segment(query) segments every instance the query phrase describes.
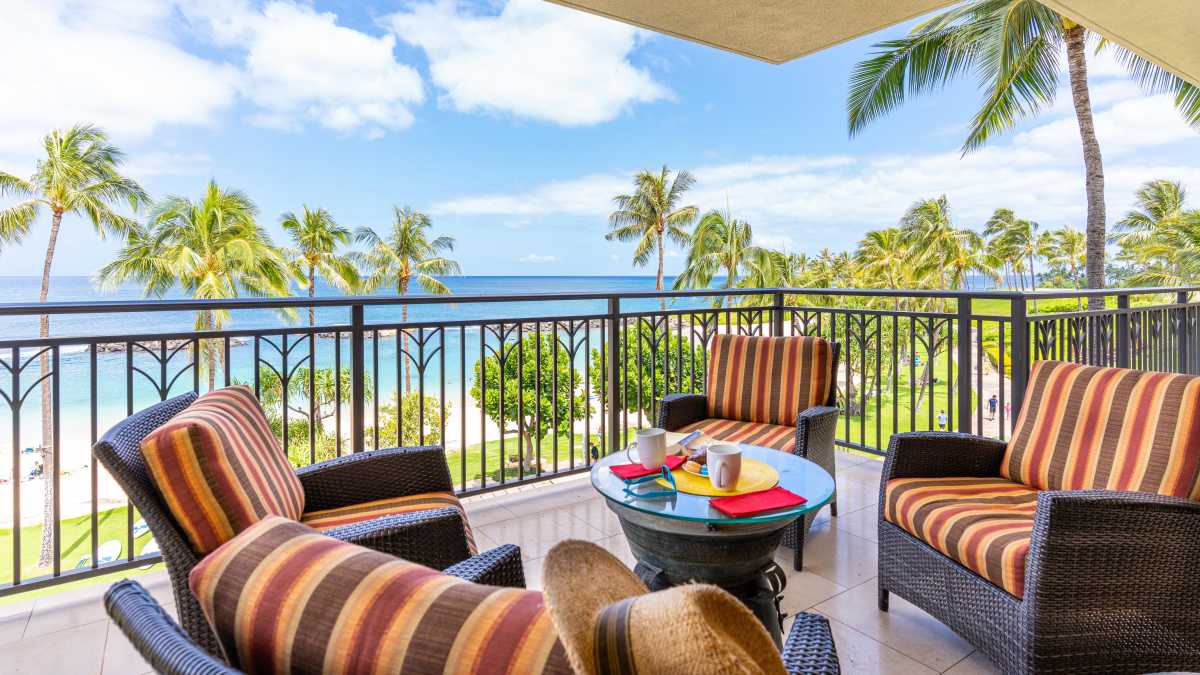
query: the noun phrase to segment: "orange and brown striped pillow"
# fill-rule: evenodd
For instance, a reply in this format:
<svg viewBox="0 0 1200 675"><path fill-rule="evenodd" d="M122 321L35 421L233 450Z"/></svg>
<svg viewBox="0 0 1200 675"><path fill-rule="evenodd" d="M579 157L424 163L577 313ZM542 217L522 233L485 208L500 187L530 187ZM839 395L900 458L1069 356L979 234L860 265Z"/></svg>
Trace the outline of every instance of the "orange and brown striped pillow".
<svg viewBox="0 0 1200 675"><path fill-rule="evenodd" d="M382 673L571 673L570 665L539 592L474 584L401 559L318 534L306 525L270 516L251 527L201 561L189 575L189 584L231 663L249 673L326 673L335 674Z"/></svg>
<svg viewBox="0 0 1200 675"><path fill-rule="evenodd" d="M828 401L833 383L832 363L833 359L832 345L822 338L810 336L780 337L764 337L720 334L713 337L710 345L707 390L708 417L778 425L795 426L797 414L810 407L823 405Z"/></svg>
<svg viewBox="0 0 1200 675"><path fill-rule="evenodd" d="M140 446L151 476L165 503L198 554L206 554L267 515L278 515L299 521L304 509L304 494L300 482L278 443L252 391L246 386L234 386L205 394L174 418L148 435Z"/></svg>
<svg viewBox="0 0 1200 675"><path fill-rule="evenodd" d="M1001 466L1002 475L1038 489L1101 489L1139 491L1200 500L1200 376L1097 367L1044 360L1033 365L1024 403Z"/></svg>

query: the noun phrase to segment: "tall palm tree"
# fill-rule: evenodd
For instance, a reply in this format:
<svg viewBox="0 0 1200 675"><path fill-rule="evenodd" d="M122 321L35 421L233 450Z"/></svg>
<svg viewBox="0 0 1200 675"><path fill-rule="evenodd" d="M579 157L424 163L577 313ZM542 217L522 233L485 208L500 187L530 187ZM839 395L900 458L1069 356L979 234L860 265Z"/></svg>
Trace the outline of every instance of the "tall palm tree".
<svg viewBox="0 0 1200 675"><path fill-rule="evenodd" d="M1080 271L1086 263L1086 242L1084 233L1068 225L1048 233L1049 237L1046 244L1041 251L1041 255L1052 265L1060 269L1066 270L1075 288L1080 288Z"/></svg>
<svg viewBox="0 0 1200 675"><path fill-rule="evenodd" d="M674 280L673 288L707 288L712 282L713 277L721 271L725 273L723 288L729 289L737 285L740 276L744 273L757 277L767 276L770 272L757 268L769 266L773 261L766 257L767 251L752 243L752 227L748 222L733 218L728 208L724 211L713 210L704 215L699 222L690 238L690 246L684 271ZM720 297L714 299L718 306L723 305L724 298Z"/></svg>
<svg viewBox="0 0 1200 675"><path fill-rule="evenodd" d="M664 287L664 260L665 254L664 237L680 245L686 245L689 239L686 229L697 218L698 210L695 205L679 206L684 194L696 182L689 172L680 170L673 178L669 169L665 164L659 172L643 171L634 176L635 191L631 194L624 194L614 197L615 210L609 215L610 230L606 235L606 239L624 242L637 242L633 259L635 266L643 267L648 264L653 254L657 252L656 290L662 291ZM667 300L663 298L659 304L665 309Z"/></svg>
<svg viewBox="0 0 1200 675"><path fill-rule="evenodd" d="M856 65L851 76L847 107L849 132L853 135L901 104L908 97L937 91L958 77L974 77L985 94L963 146L963 152L974 150L1015 124L1052 106L1060 79L1059 55L1065 49L1071 93L1083 151L1087 208L1087 283L1090 288L1104 287L1105 208L1103 163L1094 128L1087 74L1086 44L1089 37L1087 29L1034 0L969 0L916 25L905 37L876 44L877 51ZM1105 44L1147 90L1174 92L1178 108L1191 125L1200 125L1200 89L1165 71L1124 48ZM1095 298L1089 304L1099 309L1103 299Z"/></svg>
<svg viewBox="0 0 1200 675"><path fill-rule="evenodd" d="M300 277L257 222L257 208L247 195L239 191L223 189L214 181L210 181L204 194L197 202L181 196L170 196L154 205L145 226L133 229L115 259L100 270L99 279L103 285L113 285L132 280L143 283L145 295L159 297L178 286L194 298L213 300L234 298L244 294L255 296L285 296L289 294L289 282ZM220 330L230 318L227 310L201 310L196 313L195 327L197 331ZM204 340L202 345L209 389L215 388L217 353L216 340Z"/></svg>
<svg viewBox="0 0 1200 675"><path fill-rule="evenodd" d="M453 251L455 239L448 236L431 237L432 223L427 215L408 208L394 207L394 220L390 231L383 236L368 227L359 228L355 234L356 241L367 246L367 250L356 257L368 275L363 284L368 293L385 286L395 290L398 296L405 296L414 283L427 293L444 295L452 292L437 276L460 274L460 264L444 255ZM412 392L411 369L405 367L405 394ZM402 322L407 322L408 315L407 305L401 305ZM402 349L407 352L408 338L407 333L402 332Z"/></svg>
<svg viewBox="0 0 1200 675"><path fill-rule="evenodd" d="M1112 239L1121 247L1121 257L1137 266L1137 271L1128 279L1132 285L1145 286L1190 285L1200 278L1200 211L1186 209L1186 191L1180 183L1164 180L1155 180L1143 184L1136 193L1137 207L1129 211L1116 225L1117 232Z"/></svg>
<svg viewBox="0 0 1200 675"><path fill-rule="evenodd" d="M961 234L952 221L950 206L947 197L943 195L935 199L923 199L912 204L901 219L899 226L902 239L910 246L913 255L909 263L918 277L937 279L938 287L949 289L952 281L944 261L955 257L961 244Z"/></svg>
<svg viewBox="0 0 1200 675"><path fill-rule="evenodd" d="M321 207L311 211L305 204L301 217L290 211L281 215L281 226L291 239L294 245L286 251L296 264L300 265L307 282L308 297L314 297L316 279L318 274L337 289L347 293L356 289L360 281L359 272L348 255L339 254L338 249L351 241L351 231L337 223L327 210ZM310 327L315 325L315 308L310 306L308 310Z"/></svg>
<svg viewBox="0 0 1200 675"><path fill-rule="evenodd" d="M991 238L995 245L994 250L1013 263L1014 271L1027 266L1031 289L1036 291L1036 280L1035 259L1039 246L1038 223L1017 217L1011 209L998 208L985 224L984 235Z"/></svg>
<svg viewBox="0 0 1200 675"><path fill-rule="evenodd" d="M148 201L146 193L137 182L118 173L124 154L109 142L105 131L91 125L77 125L66 130L55 130L44 137L43 146L46 156L38 161L32 177L26 180L0 170L0 197L16 197L19 202L0 212L0 242L17 243L29 232L43 210L50 213L50 228L39 293L39 303L45 303L48 297L52 265L64 215L85 216L101 240L110 233L123 234L135 227L136 222L112 209L116 204L125 204L134 212ZM53 461L52 387L50 379L45 379L41 387L42 435L43 466L50 468ZM39 566L49 565L53 554L53 504L52 481L47 480L44 492L45 519L43 524ZM49 315L41 315L39 323L39 337L49 338ZM42 353L39 362L40 372L44 374L50 371L49 354Z"/></svg>
<svg viewBox="0 0 1200 675"><path fill-rule="evenodd" d="M893 227L867 232L859 243L854 256L865 273L865 279L881 287L895 289L911 287L911 258L910 242L899 228Z"/></svg>

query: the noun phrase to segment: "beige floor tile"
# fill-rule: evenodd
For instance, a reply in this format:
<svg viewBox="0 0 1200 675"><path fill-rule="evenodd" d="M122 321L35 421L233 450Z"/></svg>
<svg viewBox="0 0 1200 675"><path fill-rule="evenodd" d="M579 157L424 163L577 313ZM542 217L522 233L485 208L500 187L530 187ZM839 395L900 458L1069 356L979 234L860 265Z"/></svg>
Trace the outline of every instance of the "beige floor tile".
<svg viewBox="0 0 1200 675"><path fill-rule="evenodd" d="M830 526L830 522L814 523L806 538L804 553L804 570L817 574L847 588L855 586L877 575L877 547L875 543ZM789 566L791 550L780 549L787 552Z"/></svg>
<svg viewBox="0 0 1200 675"><path fill-rule="evenodd" d="M631 569L636 566L637 562L627 540L623 534L608 537L597 542L597 544L601 546L617 557L627 566Z"/></svg>
<svg viewBox="0 0 1200 675"><path fill-rule="evenodd" d="M108 619L102 601L103 588L98 587L94 588L89 587L87 593L73 593L64 597L54 596L43 597L38 600L29 619L23 638L27 639Z"/></svg>
<svg viewBox="0 0 1200 675"><path fill-rule="evenodd" d="M586 500L567 507L567 511L591 526L600 530L607 536L624 534L619 519L613 511L608 507L604 498Z"/></svg>
<svg viewBox="0 0 1200 675"><path fill-rule="evenodd" d="M0 645L20 640L24 633L33 608L33 603L23 602L19 606L5 607L0 607Z"/></svg>
<svg viewBox="0 0 1200 675"><path fill-rule="evenodd" d="M57 674L86 675L99 673L108 627L108 621L97 621L33 639L27 639L6 647L0 671L23 674Z"/></svg>
<svg viewBox="0 0 1200 675"><path fill-rule="evenodd" d="M843 478L873 485L878 488L883 465L882 461L868 459L868 460L842 470L838 469L838 478Z"/></svg>
<svg viewBox="0 0 1200 675"><path fill-rule="evenodd" d="M854 511L866 506L873 505L878 502L879 483L869 484L845 478L840 475L837 478L837 486L836 499L840 513Z"/></svg>
<svg viewBox="0 0 1200 675"><path fill-rule="evenodd" d="M559 509L552 511L525 516L480 527L479 531L497 544L510 543L520 546L524 561L543 557L552 545L564 539L584 539L594 542L605 537L602 531L573 516L565 510Z"/></svg>
<svg viewBox="0 0 1200 675"><path fill-rule="evenodd" d="M526 588L533 590L542 590L542 579L544 558L536 558L536 559L524 561L523 566L526 584Z"/></svg>
<svg viewBox="0 0 1200 675"><path fill-rule="evenodd" d="M565 485L553 485L540 489L524 491L512 496L499 500L503 507L511 512L517 517L539 513L578 503L596 496L589 484L580 484L570 483Z"/></svg>
<svg viewBox="0 0 1200 675"><path fill-rule="evenodd" d="M841 450L835 451L835 467L839 470L845 467L851 467L871 459L861 455Z"/></svg>
<svg viewBox="0 0 1200 675"><path fill-rule="evenodd" d="M980 652L976 651L949 669L945 671L946 675L999 675L1000 671L989 659Z"/></svg>
<svg viewBox="0 0 1200 675"><path fill-rule="evenodd" d="M877 605L877 587L873 580L853 588L818 605L817 610L873 638L938 671L945 670L961 660L973 651L973 647L931 616L895 595L891 597L890 612L879 612Z"/></svg>
<svg viewBox="0 0 1200 675"><path fill-rule="evenodd" d="M109 622L106 641L103 652L103 660L101 670L102 675L124 675L135 673L145 672L150 666L135 649L126 637L114 623Z"/></svg>
<svg viewBox="0 0 1200 675"><path fill-rule="evenodd" d="M931 675L937 672L893 649L876 641L864 634L835 620L830 620L831 630L838 654L842 672L851 675L866 673L885 675Z"/></svg>
<svg viewBox="0 0 1200 675"><path fill-rule="evenodd" d="M840 512L838 517L832 521L835 527L846 532L873 542L877 542L878 534L878 510L877 505L871 505L851 512Z"/></svg>
<svg viewBox="0 0 1200 675"><path fill-rule="evenodd" d="M808 609L845 591L846 588L812 572L804 571L797 572L791 571L790 565L784 568L789 571L781 605L781 610L790 615Z"/></svg>
<svg viewBox="0 0 1200 675"><path fill-rule="evenodd" d="M474 527L485 525L513 518L515 514L500 503L494 500L481 501L483 502L463 503L468 522Z"/></svg>

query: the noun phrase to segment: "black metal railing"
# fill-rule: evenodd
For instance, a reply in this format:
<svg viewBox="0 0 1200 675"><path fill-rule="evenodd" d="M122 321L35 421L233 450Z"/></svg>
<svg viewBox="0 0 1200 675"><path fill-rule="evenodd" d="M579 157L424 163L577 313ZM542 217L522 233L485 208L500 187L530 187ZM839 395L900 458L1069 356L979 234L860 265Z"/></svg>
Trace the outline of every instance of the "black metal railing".
<svg viewBox="0 0 1200 675"><path fill-rule="evenodd" d="M0 416L0 456L7 460L8 513L0 521L0 596L158 561L135 512L89 451L102 431L136 410L179 393L243 383L256 390L292 463L302 465L348 453L398 445L442 443L459 493L467 495L584 470L598 457L625 445L634 429L653 424L661 396L676 391L703 392L708 340L719 331L756 335L819 335L842 345L842 364L836 376L841 417L837 442L847 448L881 454L896 432L944 428L1004 438L1018 413L1031 360L1051 359L1182 372L1200 372L1200 304L1189 299L1200 287L1028 293L858 289L741 289L664 292L441 296L132 301L0 305L0 393L9 414ZM128 317L127 325L153 316L154 331L102 332L91 328L89 317ZM230 328L200 331L187 327L193 312L228 312ZM34 338L36 317L45 314L76 327L54 338ZM319 309L316 325L296 325L291 316L311 306ZM1105 310L1082 309L1091 295L1107 299ZM408 321L395 314L403 304L415 312ZM42 523L51 523L42 561Z"/></svg>

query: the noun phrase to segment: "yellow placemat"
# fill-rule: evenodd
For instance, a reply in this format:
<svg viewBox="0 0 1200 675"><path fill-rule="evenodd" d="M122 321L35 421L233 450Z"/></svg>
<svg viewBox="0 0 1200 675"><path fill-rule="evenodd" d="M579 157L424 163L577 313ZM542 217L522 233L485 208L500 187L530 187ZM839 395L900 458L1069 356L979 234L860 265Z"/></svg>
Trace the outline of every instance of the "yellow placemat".
<svg viewBox="0 0 1200 675"><path fill-rule="evenodd" d="M765 490L775 486L779 481L779 474L774 468L765 463L743 457L741 474L735 488L728 490L720 490L713 487L708 477L698 476L679 468L672 472L678 488L681 492L703 496L730 496ZM656 481L665 488L670 485L661 478Z"/></svg>

